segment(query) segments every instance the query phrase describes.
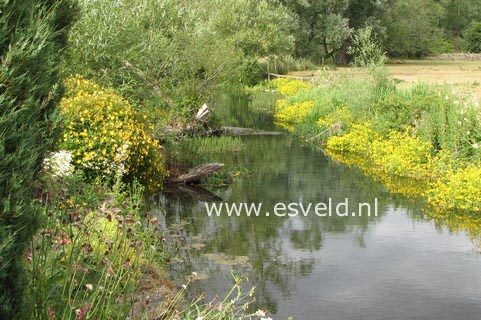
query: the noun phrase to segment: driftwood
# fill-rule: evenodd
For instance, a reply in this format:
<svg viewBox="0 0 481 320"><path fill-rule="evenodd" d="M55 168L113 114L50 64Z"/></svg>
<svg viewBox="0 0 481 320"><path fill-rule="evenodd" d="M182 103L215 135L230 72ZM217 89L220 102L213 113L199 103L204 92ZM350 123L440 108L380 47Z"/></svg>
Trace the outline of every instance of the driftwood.
<svg viewBox="0 0 481 320"><path fill-rule="evenodd" d="M194 183L198 182L207 177L211 175L218 170L224 167L224 163L206 163L208 164L203 164L196 167L190 170L186 173L174 178L170 179L171 182L178 183Z"/></svg>
<svg viewBox="0 0 481 320"><path fill-rule="evenodd" d="M206 202L223 201L223 199L210 191L199 185L188 184L172 183L167 183L164 187L163 192L173 197L177 197L187 195L191 197L200 201Z"/></svg>
<svg viewBox="0 0 481 320"><path fill-rule="evenodd" d="M203 104L201 108L198 111L195 116L195 121L202 122L207 122L211 114L211 112L207 104Z"/></svg>

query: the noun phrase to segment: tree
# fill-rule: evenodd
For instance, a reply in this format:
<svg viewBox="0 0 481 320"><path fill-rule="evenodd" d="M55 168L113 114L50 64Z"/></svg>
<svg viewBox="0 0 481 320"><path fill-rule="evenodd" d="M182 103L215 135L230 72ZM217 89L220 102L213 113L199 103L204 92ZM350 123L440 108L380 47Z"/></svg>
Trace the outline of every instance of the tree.
<svg viewBox="0 0 481 320"><path fill-rule="evenodd" d="M307 57L319 62L333 56L350 34L351 30L348 25L349 21L345 16L348 8L349 0L334 1L336 0L319 1L311 0L282 0L282 3L294 13L298 21L298 26L294 33L296 44L296 55L299 57Z"/></svg>
<svg viewBox="0 0 481 320"><path fill-rule="evenodd" d="M296 42L296 53L298 57L308 57L319 63L334 56L337 63L342 64L347 64L347 59L346 53L350 45L350 35L356 30L364 27L368 25L372 27L374 33L380 32L379 23L385 1L373 0L325 0L321 1L311 0L282 0L282 3L295 13L298 20L298 27L295 32Z"/></svg>
<svg viewBox="0 0 481 320"><path fill-rule="evenodd" d="M481 53L481 22L474 22L469 25L465 32L465 38L466 48L469 52L476 53Z"/></svg>
<svg viewBox="0 0 481 320"><path fill-rule="evenodd" d="M387 38L385 44L388 54L392 56L417 57L421 57L434 52L437 44L442 42L443 32L439 26L440 21L444 14L444 9L441 4L433 0L394 0L386 9L386 14L383 22L386 27Z"/></svg>
<svg viewBox="0 0 481 320"><path fill-rule="evenodd" d="M383 64L385 59L385 55L381 47L373 35L372 31L372 27L366 27L356 31L352 38L352 44L348 51L348 52L353 58L352 64L355 66L364 67L375 67Z"/></svg>
<svg viewBox="0 0 481 320"><path fill-rule="evenodd" d="M481 5L480 1L476 0L442 0L441 3L445 9L445 13L441 20L441 25L448 35L455 37L461 37L463 32L468 26L472 21L481 20Z"/></svg>
<svg viewBox="0 0 481 320"><path fill-rule="evenodd" d="M0 319L10 319L22 310L22 296L25 283L25 277L22 270L23 259L28 245L38 225L39 220L34 201L33 182L42 167L44 157L55 141L56 136L52 128L54 110L62 94L62 80L60 70L61 54L67 42L68 31L75 13L75 7L71 0L41 1L28 0L16 1L0 0L0 78L0 121L1 125L0 132Z"/></svg>
<svg viewBox="0 0 481 320"><path fill-rule="evenodd" d="M242 69L238 73L244 81L251 84L259 79L260 74L254 70L264 71L264 64L272 60L293 54L295 40L292 33L296 26L294 18L287 8L282 5L264 0L210 0L211 8L207 11L209 16L207 25L210 30L217 35L222 42L226 43L240 54L240 60L235 63ZM203 0L204 6L210 2ZM252 68L251 72L244 70Z"/></svg>

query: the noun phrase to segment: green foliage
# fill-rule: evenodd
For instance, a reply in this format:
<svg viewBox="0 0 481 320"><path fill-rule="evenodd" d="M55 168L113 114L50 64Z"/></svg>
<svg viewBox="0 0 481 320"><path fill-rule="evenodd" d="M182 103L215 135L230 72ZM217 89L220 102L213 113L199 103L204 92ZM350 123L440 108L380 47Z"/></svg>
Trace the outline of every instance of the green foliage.
<svg viewBox="0 0 481 320"><path fill-rule="evenodd" d="M319 62L332 56L342 45L352 31L349 26L349 20L346 16L350 1L346 0L340 1L316 1L310 0L306 1L302 0L284 0L283 3L298 16L298 27L295 32L296 42L296 52L299 57L311 58L315 61Z"/></svg>
<svg viewBox="0 0 481 320"><path fill-rule="evenodd" d="M33 202L33 182L41 169L44 156L55 142L57 135L52 129L54 111L62 93L60 68L62 52L66 44L69 27L76 12L73 1L9 1L1 0L0 5L0 86L0 121L1 125L0 142L0 319L10 319L22 309L25 277L22 271L22 261L29 242L38 225L38 214Z"/></svg>
<svg viewBox="0 0 481 320"><path fill-rule="evenodd" d="M381 47L374 38L372 31L372 27L366 27L356 31L352 38L352 44L348 52L353 58L352 64L355 66L366 67L374 67L379 66L383 64L385 59L385 55Z"/></svg>
<svg viewBox="0 0 481 320"><path fill-rule="evenodd" d="M465 38L466 50L470 52L477 53L481 53L481 22L472 22L468 27L465 32Z"/></svg>
<svg viewBox="0 0 481 320"><path fill-rule="evenodd" d="M157 118L159 109L168 107L176 113L193 112L218 89L226 84L243 82L250 83L256 81L264 69L263 64L273 56L281 56L290 52L293 46L293 39L289 32L292 19L284 8L271 5L269 1L241 0L221 1L217 0L201 1L152 0L116 1L114 6L109 0L90 1L82 0L81 5L84 14L73 30L73 40L69 53L69 72L82 74L105 86L113 87L136 107Z"/></svg>
<svg viewBox="0 0 481 320"><path fill-rule="evenodd" d="M294 33L296 38L296 53L297 57L309 58L318 63L325 62L337 56L344 55L349 45L349 36L356 30L364 27L367 25L375 26L375 34L380 33L383 29L378 27L378 22L381 16L384 1L374 1L370 0L366 1L348 0L337 1L331 0L326 1L304 0L282 0L282 3L286 5L291 11L295 13L298 19L298 26Z"/></svg>
<svg viewBox="0 0 481 320"><path fill-rule="evenodd" d="M456 40L452 40L451 42L444 38L438 38L436 41L429 46L429 52L434 53L432 54L450 53L454 52L455 48L455 44L453 44Z"/></svg>
<svg viewBox="0 0 481 320"><path fill-rule="evenodd" d="M388 54L393 56L416 57L421 57L433 53L432 48L432 44L441 41L442 37L442 30L439 26L444 13L444 9L441 4L433 0L394 0L387 8L383 23L386 27L387 37L385 44Z"/></svg>
<svg viewBox="0 0 481 320"><path fill-rule="evenodd" d="M444 0L440 3L445 7L445 14L441 21L442 26L448 36L450 35L453 37L460 37L465 29L472 21L481 20L481 3L477 0Z"/></svg>

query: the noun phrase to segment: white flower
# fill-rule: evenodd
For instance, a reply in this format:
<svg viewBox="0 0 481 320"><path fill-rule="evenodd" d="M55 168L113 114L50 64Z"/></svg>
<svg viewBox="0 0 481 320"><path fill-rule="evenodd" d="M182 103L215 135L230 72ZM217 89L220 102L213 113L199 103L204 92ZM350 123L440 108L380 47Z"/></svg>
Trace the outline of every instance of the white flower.
<svg viewBox="0 0 481 320"><path fill-rule="evenodd" d="M68 176L73 173L74 169L71 163L73 158L72 153L65 151L57 151L59 152L52 153L49 157L45 158L44 162L44 166L50 170L54 176L58 176L62 177L64 176Z"/></svg>
<svg viewBox="0 0 481 320"><path fill-rule="evenodd" d="M205 319L201 316L198 316L198 318L197 316L195 320L201 320Z"/></svg>
<svg viewBox="0 0 481 320"><path fill-rule="evenodd" d="M472 143L472 147L476 149L480 148L479 147L479 144L478 143L474 143L473 145Z"/></svg>
<svg viewBox="0 0 481 320"><path fill-rule="evenodd" d="M261 320L273 320L273 319L269 317L265 318L267 317L262 317Z"/></svg>
<svg viewBox="0 0 481 320"><path fill-rule="evenodd" d="M255 315L259 317L264 317L266 316L264 311L259 309L259 310L256 311Z"/></svg>

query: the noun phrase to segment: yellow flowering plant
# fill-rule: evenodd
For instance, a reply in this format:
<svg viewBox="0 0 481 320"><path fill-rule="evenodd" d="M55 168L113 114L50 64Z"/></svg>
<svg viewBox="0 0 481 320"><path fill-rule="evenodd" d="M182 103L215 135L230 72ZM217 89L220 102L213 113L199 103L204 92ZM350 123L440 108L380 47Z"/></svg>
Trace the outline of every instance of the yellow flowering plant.
<svg viewBox="0 0 481 320"><path fill-rule="evenodd" d="M457 209L481 212L481 168L478 166L473 164L455 171L453 170L447 172L444 177L435 181L431 190L429 190L428 196L428 200L437 207L444 210L448 209L450 210Z"/></svg>
<svg viewBox="0 0 481 320"><path fill-rule="evenodd" d="M311 82L305 82L300 80L287 78L277 78L273 80L272 79L272 83L277 90L280 94L285 95L291 96L297 94L299 91L309 89L313 86Z"/></svg>
<svg viewBox="0 0 481 320"><path fill-rule="evenodd" d="M79 76L66 79L67 94L60 104L61 113L64 119L63 138L61 142L61 149L72 152L74 165L77 170L81 170L89 177L100 176L104 178L112 178L116 176L136 178L150 188L160 188L167 173L162 162L162 147L149 135L149 129L145 123L145 118L136 112L127 101L111 90L103 88L94 83Z"/></svg>
<svg viewBox="0 0 481 320"><path fill-rule="evenodd" d="M279 100L276 105L276 110L275 119L277 123L289 129L293 125L295 125L303 122L303 121L310 113L314 105L314 101L304 101L291 104L285 100Z"/></svg>

